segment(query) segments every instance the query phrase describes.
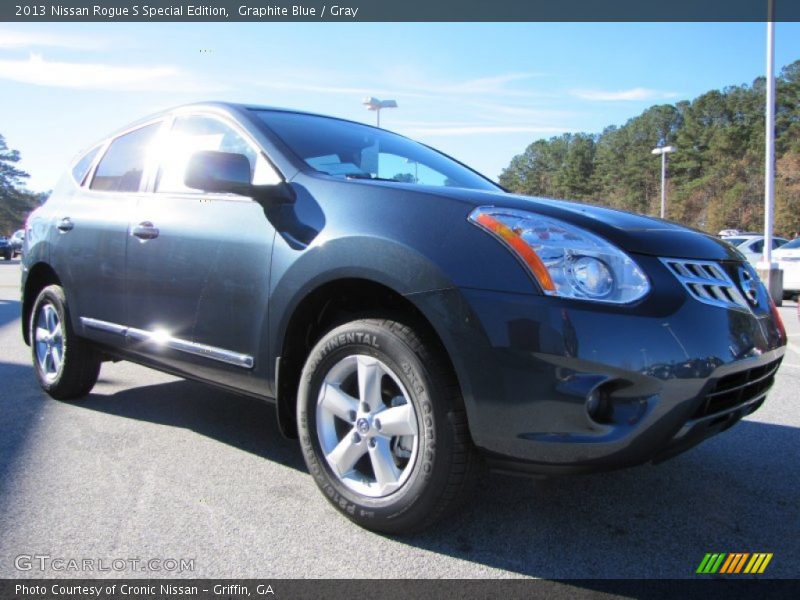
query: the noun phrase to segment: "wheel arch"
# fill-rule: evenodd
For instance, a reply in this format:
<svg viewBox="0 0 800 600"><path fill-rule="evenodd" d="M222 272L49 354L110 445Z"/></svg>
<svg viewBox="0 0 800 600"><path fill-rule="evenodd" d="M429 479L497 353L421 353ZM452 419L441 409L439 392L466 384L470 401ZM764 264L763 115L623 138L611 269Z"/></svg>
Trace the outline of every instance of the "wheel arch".
<svg viewBox="0 0 800 600"><path fill-rule="evenodd" d="M275 397L278 421L281 431L286 437L294 438L298 435L295 415L297 389L305 360L315 343L328 331L340 324L358 318L384 316L406 321L409 325L417 328L419 333L441 353L452 370L456 373L450 354L432 322L412 299L414 294L404 295L384 283L372 279L357 277L345 277L324 282L310 291L299 301L281 329L275 371Z"/></svg>
<svg viewBox="0 0 800 600"><path fill-rule="evenodd" d="M21 324L23 337L26 344L30 346L30 337L28 329L28 325L33 305L41 290L50 285L61 285L61 281L52 266L45 262L38 262L30 268L26 277L23 289L21 314L22 320Z"/></svg>

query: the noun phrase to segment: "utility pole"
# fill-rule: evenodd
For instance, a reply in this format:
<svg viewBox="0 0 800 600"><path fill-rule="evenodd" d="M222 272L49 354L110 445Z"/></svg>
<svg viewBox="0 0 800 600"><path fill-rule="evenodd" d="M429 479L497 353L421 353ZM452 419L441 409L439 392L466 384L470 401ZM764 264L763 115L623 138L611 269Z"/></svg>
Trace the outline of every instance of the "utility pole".
<svg viewBox="0 0 800 600"><path fill-rule="evenodd" d="M774 65L774 0L768 0L766 62L766 79L765 184L765 199L764 244L762 258L758 265L759 276L765 284L773 300L779 307L782 303L783 293L783 273L776 263L772 263L772 252L774 217L774 182L775 160L774 153L775 139L775 88Z"/></svg>
<svg viewBox="0 0 800 600"><path fill-rule="evenodd" d="M661 146L652 150L651 153L655 155L661 155L661 196L660 217L665 220L666 216L666 176L667 154L678 150L675 146L670 145L668 146Z"/></svg>

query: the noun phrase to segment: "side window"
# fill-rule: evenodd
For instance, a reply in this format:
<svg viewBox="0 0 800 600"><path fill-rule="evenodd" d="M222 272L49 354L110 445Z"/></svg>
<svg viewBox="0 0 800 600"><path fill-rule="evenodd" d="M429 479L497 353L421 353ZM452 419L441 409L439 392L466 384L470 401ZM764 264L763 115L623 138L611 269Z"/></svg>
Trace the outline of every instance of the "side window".
<svg viewBox="0 0 800 600"><path fill-rule="evenodd" d="M87 173L97 154L100 149L99 145L85 154L73 167L71 173L74 180L78 185L82 184Z"/></svg>
<svg viewBox="0 0 800 600"><path fill-rule="evenodd" d="M92 190L127 192L135 192L139 190L141 181L151 144L161 124L155 123L141 128L119 137L113 141L98 165L90 187Z"/></svg>
<svg viewBox="0 0 800 600"><path fill-rule="evenodd" d="M244 138L234 129L225 123L212 117L200 116L177 117L164 143L160 144L159 169L156 187L156 192L169 193L202 193L184 185L185 172L192 154L199 151L216 151L242 154L247 157L250 163L252 183L257 184L279 183L280 177L264 157Z"/></svg>
<svg viewBox="0 0 800 600"><path fill-rule="evenodd" d="M764 244L764 240L758 240L751 245L750 248L753 253L762 253Z"/></svg>

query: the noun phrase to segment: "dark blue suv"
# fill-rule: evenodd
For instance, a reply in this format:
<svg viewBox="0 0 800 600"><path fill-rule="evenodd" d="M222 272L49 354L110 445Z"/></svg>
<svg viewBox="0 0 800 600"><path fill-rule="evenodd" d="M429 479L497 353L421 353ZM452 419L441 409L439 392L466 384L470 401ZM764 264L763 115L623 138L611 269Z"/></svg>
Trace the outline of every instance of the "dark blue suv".
<svg viewBox="0 0 800 600"><path fill-rule="evenodd" d="M511 195L476 172L430 148L384 130L329 117L261 107L211 103L181 107L147 118L103 140L78 158L47 201L28 220L22 273L24 335L42 388L56 399L76 400L90 393L103 361L123 359L273 402L284 435L298 437L309 469L325 496L349 518L370 529L400 534L425 527L466 499L481 467L545 474L596 471L663 460L730 426L762 405L783 355L787 337L772 302L745 258L722 240L665 221L578 203Z"/></svg>

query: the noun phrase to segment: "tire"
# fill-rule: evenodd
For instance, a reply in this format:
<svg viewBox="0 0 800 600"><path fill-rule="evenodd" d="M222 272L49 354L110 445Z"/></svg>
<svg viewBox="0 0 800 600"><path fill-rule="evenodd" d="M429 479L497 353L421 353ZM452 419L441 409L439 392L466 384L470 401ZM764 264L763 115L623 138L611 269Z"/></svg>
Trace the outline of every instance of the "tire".
<svg viewBox="0 0 800 600"><path fill-rule="evenodd" d="M297 416L300 442L307 467L326 498L349 519L367 529L390 534L407 534L422 530L455 510L468 495L478 477L481 461L469 434L463 402L456 380L444 356L410 327L392 320L362 319L341 325L323 336L311 351L302 372L298 391Z"/></svg>
<svg viewBox="0 0 800 600"><path fill-rule="evenodd" d="M89 394L98 379L101 363L99 354L89 343L76 335L71 326L66 299L62 288L55 284L42 289L35 302L28 323L34 368L40 387L52 397L61 400L74 400L82 398Z"/></svg>

